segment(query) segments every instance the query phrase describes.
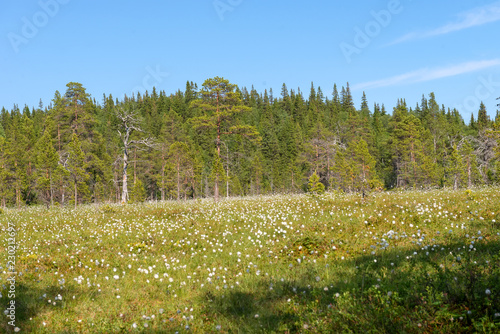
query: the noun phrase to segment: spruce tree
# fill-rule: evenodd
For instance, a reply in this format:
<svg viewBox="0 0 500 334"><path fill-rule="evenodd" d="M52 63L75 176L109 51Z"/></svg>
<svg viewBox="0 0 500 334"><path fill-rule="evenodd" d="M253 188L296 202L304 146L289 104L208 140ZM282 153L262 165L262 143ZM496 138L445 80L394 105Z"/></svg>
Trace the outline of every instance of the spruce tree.
<svg viewBox="0 0 500 334"><path fill-rule="evenodd" d="M309 192L315 195L320 195L324 193L325 192L325 188L324 184L320 182L320 179L318 175L317 175L315 171L309 178L308 189Z"/></svg>
<svg viewBox="0 0 500 334"><path fill-rule="evenodd" d="M67 167L70 177L73 188L74 197L73 197L75 208L76 209L79 199L83 202L89 191L87 182L89 177L85 170L86 166L85 159L85 155L82 149L80 141L77 134L73 133L68 149L69 156L68 159L68 165Z"/></svg>
<svg viewBox="0 0 500 334"><path fill-rule="evenodd" d="M175 172L174 177L176 181L176 190L177 200L181 199L181 193L183 190L185 194L186 188L189 184L187 180L194 168L194 164L190 152L189 147L186 143L182 142L174 142L169 149L169 158L172 168ZM186 182L183 184L181 183L184 179Z"/></svg>
<svg viewBox="0 0 500 334"><path fill-rule="evenodd" d="M221 183L225 181L225 175L223 166L222 161L219 155L215 153L213 160L210 177L212 181L214 184L214 193L219 194L219 191ZM218 202L218 197L217 200Z"/></svg>
<svg viewBox="0 0 500 334"><path fill-rule="evenodd" d="M37 180L36 178L37 187L43 200L48 208L53 202L54 173L56 173L58 165L59 157L53 145L50 133L50 129L45 129L45 130L41 138L37 141L36 148L37 155L36 158Z"/></svg>
<svg viewBox="0 0 500 334"><path fill-rule="evenodd" d="M486 111L486 108L483 102L481 100L480 107L478 113L477 126L478 130L482 130L488 127L489 127L489 118Z"/></svg>
<svg viewBox="0 0 500 334"><path fill-rule="evenodd" d="M474 155L474 150L472 146L468 140L464 140L460 150L462 156L464 172L467 180L467 188L472 188L473 184L478 182L480 179L480 175L477 162L477 158L475 154Z"/></svg>
<svg viewBox="0 0 500 334"><path fill-rule="evenodd" d="M147 196L146 191L144 184L140 178L137 178L135 183L132 185L130 193L130 201L133 202L138 203L143 202L145 201Z"/></svg>
<svg viewBox="0 0 500 334"><path fill-rule="evenodd" d="M371 189L382 187L382 184L378 178L375 168L376 162L372 155L370 154L366 140L360 139L359 141L350 143L349 151L354 178L353 190L365 192Z"/></svg>
<svg viewBox="0 0 500 334"><path fill-rule="evenodd" d="M454 191L459 188L465 175L464 174L465 168L462 157L458 149L456 144L453 144L452 151L449 160L447 171L448 175L448 183L451 183L453 186Z"/></svg>
<svg viewBox="0 0 500 334"><path fill-rule="evenodd" d="M0 137L0 206L5 207L9 198L12 196L12 187L10 183L12 175L9 166L10 161L8 149L7 142L4 137Z"/></svg>

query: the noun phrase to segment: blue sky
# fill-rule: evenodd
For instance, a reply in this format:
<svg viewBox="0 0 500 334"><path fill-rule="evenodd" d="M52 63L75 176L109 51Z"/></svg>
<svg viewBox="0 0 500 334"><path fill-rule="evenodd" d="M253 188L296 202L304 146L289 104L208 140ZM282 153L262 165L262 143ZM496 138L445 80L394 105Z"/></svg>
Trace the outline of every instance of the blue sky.
<svg viewBox="0 0 500 334"><path fill-rule="evenodd" d="M254 85L259 92L272 87L276 97L283 83L296 90L298 86L308 97L311 81L330 98L334 82L339 88L349 82L356 105L360 106L362 91L366 93L371 108L374 102L384 103L390 111L399 98L404 98L411 107L434 91L438 104L457 108L468 123L472 111L476 117L480 100L485 103L489 116L496 115L496 98L500 96L500 44L497 39L500 28L500 1L428 1L424 0L344 1L237 0L133 1L26 0L4 2L0 16L0 107L12 108L13 104L37 106L40 99L48 106L57 89L63 94L69 81L80 82L97 101L101 103L103 92L119 98L138 90L142 92L154 86L168 94L184 87L187 80L202 84L205 79L220 75L241 87Z"/></svg>

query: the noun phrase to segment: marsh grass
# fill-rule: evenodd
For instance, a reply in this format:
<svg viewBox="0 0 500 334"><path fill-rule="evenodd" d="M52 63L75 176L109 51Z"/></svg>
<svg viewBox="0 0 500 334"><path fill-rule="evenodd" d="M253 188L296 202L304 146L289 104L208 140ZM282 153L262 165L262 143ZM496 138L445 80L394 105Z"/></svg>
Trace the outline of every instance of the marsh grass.
<svg viewBox="0 0 500 334"><path fill-rule="evenodd" d="M23 332L46 333L105 333L133 332L156 333L185 332L208 333L303 333L358 332L405 333L495 332L500 330L500 209L499 188L484 188L468 191L434 190L430 191L382 192L365 199L353 194L296 195L234 198L215 204L210 200L148 203L139 205L87 205L77 209L32 207L19 210L5 209L0 221L5 236L8 220L16 224L17 232L16 324ZM9 301L4 272L2 276L1 304L6 307ZM12 332L6 317L0 324L1 331ZM3 236L0 250L5 254L7 239ZM4 271L7 259L5 255L1 263Z"/></svg>

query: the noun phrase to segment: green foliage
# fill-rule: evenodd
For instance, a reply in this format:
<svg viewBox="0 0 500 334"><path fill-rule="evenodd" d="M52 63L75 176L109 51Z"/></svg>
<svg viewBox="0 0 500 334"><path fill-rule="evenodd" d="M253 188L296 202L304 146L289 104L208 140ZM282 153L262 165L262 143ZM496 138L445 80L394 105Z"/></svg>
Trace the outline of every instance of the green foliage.
<svg viewBox="0 0 500 334"><path fill-rule="evenodd" d="M140 179L137 179L135 183L132 186L130 192L130 200L132 203L137 202L144 202L146 199L147 193L146 195L146 190L143 183Z"/></svg>
<svg viewBox="0 0 500 334"><path fill-rule="evenodd" d="M289 89L285 83L276 97L271 90L260 93L253 88L239 87L220 77L208 78L199 89L196 83L187 81L185 90L168 94L155 88L149 92L118 99L105 94L100 105L79 82L68 82L63 93L56 91L49 107L2 109L0 115L0 206L66 203L77 196L77 203L121 201L124 168L133 171L134 179L140 179L151 199L186 199L224 195L228 187L231 195L308 192L308 177L314 172L328 191L361 192L385 188L400 188L469 187L500 182L500 115L493 121L489 118L483 103L469 125L463 121L459 110L441 107L434 93L422 97L422 101L411 109L402 98L390 114L382 104L369 102L367 95L363 93L360 103L353 100L349 86L334 88L331 98L312 82L307 99L301 90ZM73 134L79 138L79 150L74 147ZM125 127L122 118L128 113L128 122ZM75 160L75 151L83 153Z"/></svg>
<svg viewBox="0 0 500 334"><path fill-rule="evenodd" d="M52 139L50 133L50 129L46 129L36 145L36 150L37 154L36 158L37 176L37 187L44 202L48 205L53 204L53 195L54 181L56 178L55 174L58 172L58 163L59 157L52 143Z"/></svg>
<svg viewBox="0 0 500 334"><path fill-rule="evenodd" d="M118 211L115 207L110 205L111 204L105 204L100 207L100 211L101 209L102 213L107 214L117 213Z"/></svg>
<svg viewBox="0 0 500 334"><path fill-rule="evenodd" d="M225 181L226 179L226 174L223 167L222 160L216 151L214 155L214 157L211 171L210 176L211 180L220 188L221 183Z"/></svg>
<svg viewBox="0 0 500 334"><path fill-rule="evenodd" d="M325 186L320 182L319 177L316 173L315 171L309 178L308 189L309 192L316 195L320 195L324 193L325 191Z"/></svg>
<svg viewBox="0 0 500 334"><path fill-rule="evenodd" d="M70 144L69 145L68 170L74 192L73 195L73 201L76 207L79 199L78 196L80 196L80 200L85 199L89 192L88 184L86 183L89 177L85 170L86 165L84 152L83 151L77 134L73 133Z"/></svg>

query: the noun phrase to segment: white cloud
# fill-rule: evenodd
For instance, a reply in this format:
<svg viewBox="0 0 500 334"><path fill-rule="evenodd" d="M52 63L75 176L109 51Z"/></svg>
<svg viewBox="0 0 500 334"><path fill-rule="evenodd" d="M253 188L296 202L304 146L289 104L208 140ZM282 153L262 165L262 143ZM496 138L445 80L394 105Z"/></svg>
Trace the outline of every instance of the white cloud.
<svg viewBox="0 0 500 334"><path fill-rule="evenodd" d="M498 1L485 6L475 8L471 10L458 15L458 20L435 29L422 32L413 32L405 35L388 44L392 45L404 42L409 40L418 39L441 35L481 25L500 20L500 2Z"/></svg>
<svg viewBox="0 0 500 334"><path fill-rule="evenodd" d="M424 68L414 71L405 73L395 76L379 80L356 84L351 88L354 90L371 89L383 87L429 81L442 78L454 76L487 68L500 65L500 58L495 59L478 61L472 61L450 66L430 69L428 68Z"/></svg>

